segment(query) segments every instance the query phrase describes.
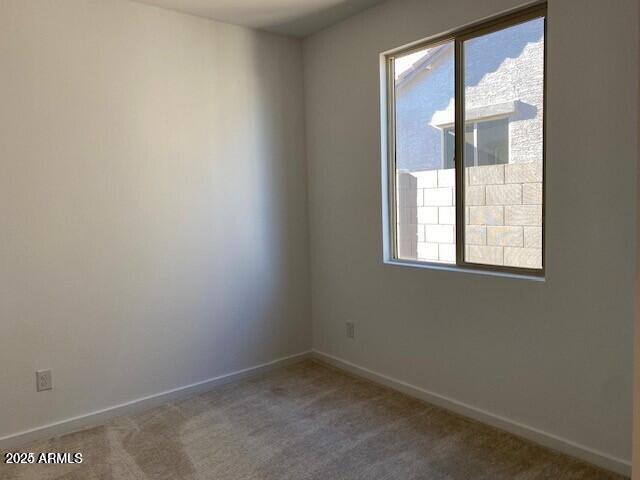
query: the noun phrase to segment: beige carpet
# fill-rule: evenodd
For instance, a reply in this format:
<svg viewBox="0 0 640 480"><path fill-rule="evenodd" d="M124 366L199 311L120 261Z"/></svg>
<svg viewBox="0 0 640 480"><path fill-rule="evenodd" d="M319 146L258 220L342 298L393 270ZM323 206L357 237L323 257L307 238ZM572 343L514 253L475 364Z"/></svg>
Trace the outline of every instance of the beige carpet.
<svg viewBox="0 0 640 480"><path fill-rule="evenodd" d="M85 460L81 465L0 465L0 477L4 480L42 479L86 480L139 479L282 480L286 479L437 480L623 479L617 476L434 407L363 380L356 379L310 360L261 376L221 387L209 393L153 409L144 413L120 418L105 425L24 447L20 451L46 451L83 452Z"/></svg>

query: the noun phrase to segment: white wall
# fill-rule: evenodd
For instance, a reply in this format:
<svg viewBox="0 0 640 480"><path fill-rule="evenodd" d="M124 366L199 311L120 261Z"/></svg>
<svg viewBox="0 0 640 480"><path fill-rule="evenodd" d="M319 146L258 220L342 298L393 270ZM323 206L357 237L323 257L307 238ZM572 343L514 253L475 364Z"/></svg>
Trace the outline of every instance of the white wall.
<svg viewBox="0 0 640 480"><path fill-rule="evenodd" d="M553 0L549 1L548 45L546 282L383 265L382 236L379 103L379 52L453 29L517 5L519 0L450 1L446 0L397 0L367 10L304 41L311 245L314 348L384 374L575 443L623 465L631 459L632 363L634 294L637 109L637 0L602 2L598 0ZM344 321L356 322L356 340L346 339Z"/></svg>
<svg viewBox="0 0 640 480"><path fill-rule="evenodd" d="M297 41L119 0L1 0L0 5L0 157L0 437L307 350L311 345L301 44ZM40 368L53 368L54 390L36 394L34 371Z"/></svg>

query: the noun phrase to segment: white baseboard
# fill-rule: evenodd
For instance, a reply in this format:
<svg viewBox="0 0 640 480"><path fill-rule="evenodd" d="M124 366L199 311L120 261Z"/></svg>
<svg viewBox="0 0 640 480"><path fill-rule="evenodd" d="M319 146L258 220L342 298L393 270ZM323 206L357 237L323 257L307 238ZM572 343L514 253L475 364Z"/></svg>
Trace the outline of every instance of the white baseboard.
<svg viewBox="0 0 640 480"><path fill-rule="evenodd" d="M74 417L6 436L0 437L0 450L9 450L34 441L47 439L80 430L88 427L102 424L115 417L131 414L194 395L207 392L218 386L252 376L287 365L295 363L311 357L312 351L306 351L258 365L205 380L200 382L173 389Z"/></svg>
<svg viewBox="0 0 640 480"><path fill-rule="evenodd" d="M631 461L617 458L555 435L501 416L480 409L410 384L405 382L360 366L332 355L313 349L313 358L350 373L359 376L456 413L502 430L610 471L627 476L631 475Z"/></svg>

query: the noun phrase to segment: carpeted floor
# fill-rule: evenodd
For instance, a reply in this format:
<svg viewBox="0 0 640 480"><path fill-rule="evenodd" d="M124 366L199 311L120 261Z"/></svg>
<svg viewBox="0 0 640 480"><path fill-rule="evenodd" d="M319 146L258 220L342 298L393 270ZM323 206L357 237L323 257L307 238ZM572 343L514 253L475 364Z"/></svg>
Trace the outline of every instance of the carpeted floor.
<svg viewBox="0 0 640 480"><path fill-rule="evenodd" d="M49 479L82 480L160 479L165 480L379 480L479 480L584 479L603 480L624 478L606 472L387 389L347 375L312 361L306 361L262 376L223 386L211 392L157 408L140 414L119 418L101 426L24 447L19 451L48 452L83 452L85 461L79 465L0 465L0 478L4 480Z"/></svg>

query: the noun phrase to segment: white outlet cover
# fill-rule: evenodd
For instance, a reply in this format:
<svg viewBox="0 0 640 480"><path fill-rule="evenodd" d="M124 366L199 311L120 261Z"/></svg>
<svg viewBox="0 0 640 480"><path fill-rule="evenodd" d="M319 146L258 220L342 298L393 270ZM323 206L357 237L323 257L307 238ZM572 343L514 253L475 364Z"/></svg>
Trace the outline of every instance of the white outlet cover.
<svg viewBox="0 0 640 480"><path fill-rule="evenodd" d="M352 339L355 338L355 324L352 322L346 322L346 327L347 337Z"/></svg>
<svg viewBox="0 0 640 480"><path fill-rule="evenodd" d="M52 372L49 368L48 370L40 370L36 371L36 389L39 393L41 391L52 390Z"/></svg>

